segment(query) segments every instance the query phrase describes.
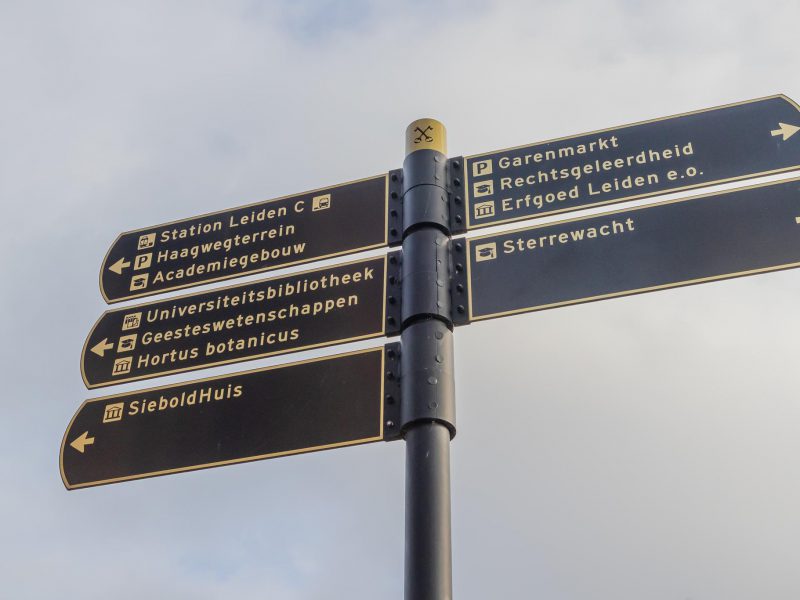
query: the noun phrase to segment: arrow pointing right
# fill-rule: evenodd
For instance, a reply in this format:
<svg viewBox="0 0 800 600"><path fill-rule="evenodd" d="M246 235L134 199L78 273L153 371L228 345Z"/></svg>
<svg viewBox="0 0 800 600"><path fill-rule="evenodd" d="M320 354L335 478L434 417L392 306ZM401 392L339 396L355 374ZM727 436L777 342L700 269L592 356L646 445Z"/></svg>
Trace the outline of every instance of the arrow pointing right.
<svg viewBox="0 0 800 600"><path fill-rule="evenodd" d="M115 345L113 343L109 343L106 337L97 344L91 348L91 351L103 358L105 351L112 349Z"/></svg>
<svg viewBox="0 0 800 600"><path fill-rule="evenodd" d="M131 264L130 262L126 261L124 257L123 257L110 266L109 265L109 270L117 274L122 274L123 269L130 266Z"/></svg>
<svg viewBox="0 0 800 600"><path fill-rule="evenodd" d="M88 431L86 431L77 438L70 443L70 446L79 452L83 454L86 446L94 444L95 438L93 437L88 437Z"/></svg>
<svg viewBox="0 0 800 600"><path fill-rule="evenodd" d="M797 132L800 128L800 127L784 123L779 123L779 128L771 131L771 135L774 137L783 135L783 141L787 140Z"/></svg>

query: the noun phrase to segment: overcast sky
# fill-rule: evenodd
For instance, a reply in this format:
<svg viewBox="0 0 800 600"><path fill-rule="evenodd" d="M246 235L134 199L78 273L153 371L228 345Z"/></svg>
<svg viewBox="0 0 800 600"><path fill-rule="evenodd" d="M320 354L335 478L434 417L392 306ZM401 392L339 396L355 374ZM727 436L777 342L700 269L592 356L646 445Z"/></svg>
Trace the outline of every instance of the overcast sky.
<svg viewBox="0 0 800 600"><path fill-rule="evenodd" d="M58 476L58 451L64 429L82 400L103 395L84 389L78 359L86 334L104 308L97 284L98 269L109 244L123 231L385 172L402 164L405 125L418 117L435 116L448 127L450 155L470 154L779 93L800 99L800 51L794 38L800 12L798 2L633 2L345 1L49 2L0 0L0 230L2 414L0 418L0 597L12 599L402 599L404 443L382 443L68 492ZM800 598L800 397L798 390L800 271L787 271L472 324L455 332L458 434L452 445L454 588L457 599L544 598L551 600L778 600ZM245 363L248 368L306 358L306 354ZM197 378L198 373L162 379L158 384ZM131 383L108 393L150 387Z"/></svg>

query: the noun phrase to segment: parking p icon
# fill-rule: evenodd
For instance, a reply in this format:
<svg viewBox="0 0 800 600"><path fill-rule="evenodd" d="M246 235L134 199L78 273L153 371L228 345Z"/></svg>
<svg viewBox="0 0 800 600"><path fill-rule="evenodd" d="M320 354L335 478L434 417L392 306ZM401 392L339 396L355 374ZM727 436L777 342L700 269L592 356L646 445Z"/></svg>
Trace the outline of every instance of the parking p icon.
<svg viewBox="0 0 800 600"><path fill-rule="evenodd" d="M140 270L145 269L150 267L152 263L152 253L148 253L142 254L136 256L134 260L134 270Z"/></svg>
<svg viewBox="0 0 800 600"><path fill-rule="evenodd" d="M476 161L472 163L472 177L479 177L491 175L493 171L492 159L486 159L488 160Z"/></svg>

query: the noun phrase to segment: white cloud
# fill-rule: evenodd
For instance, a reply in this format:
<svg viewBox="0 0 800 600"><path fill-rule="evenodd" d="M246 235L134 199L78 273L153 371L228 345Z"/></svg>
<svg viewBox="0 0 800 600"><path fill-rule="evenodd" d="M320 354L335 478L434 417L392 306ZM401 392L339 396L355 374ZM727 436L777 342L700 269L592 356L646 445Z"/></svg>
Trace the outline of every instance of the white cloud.
<svg viewBox="0 0 800 600"><path fill-rule="evenodd" d="M472 2L468 3L241 3L6 3L0 6L0 195L4 211L0 223L2 373L5 387L0 432L3 479L0 572L9 598L161 598L400 598L402 585L403 443L373 445L68 493L60 486L56 455L64 427L86 393L79 378L78 355L87 331L103 308L96 286L97 269L108 245L120 231L382 172L401 165L404 126L418 116L433 115L448 125L451 155L468 154L775 93L800 97L792 76L800 59L786 27L800 17L797 3ZM796 316L798 273L789 272L507 318L457 330L458 435L453 444L454 578L457 598L519 597L633 599L796 597L800 490L796 482L798 404L794 390L800 323Z"/></svg>

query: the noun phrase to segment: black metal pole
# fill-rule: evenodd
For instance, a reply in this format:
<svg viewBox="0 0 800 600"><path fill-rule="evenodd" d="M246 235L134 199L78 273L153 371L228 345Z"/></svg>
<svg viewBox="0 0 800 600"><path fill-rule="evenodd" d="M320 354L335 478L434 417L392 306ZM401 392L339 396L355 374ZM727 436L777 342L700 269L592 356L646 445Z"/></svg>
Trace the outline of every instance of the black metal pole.
<svg viewBox="0 0 800 600"><path fill-rule="evenodd" d="M405 599L452 599L450 497L450 468L449 455L450 433L446 427L436 423L424 423L411 428L406 435L406 486Z"/></svg>
<svg viewBox="0 0 800 600"><path fill-rule="evenodd" d="M449 445L455 431L455 396L454 391L452 325L450 309L449 201L446 186L446 134L442 124L428 118L411 123L406 132L406 156L403 169L402 347L401 364L401 384L402 388L401 425L406 447L405 600L450 600L452 596L452 573Z"/></svg>

